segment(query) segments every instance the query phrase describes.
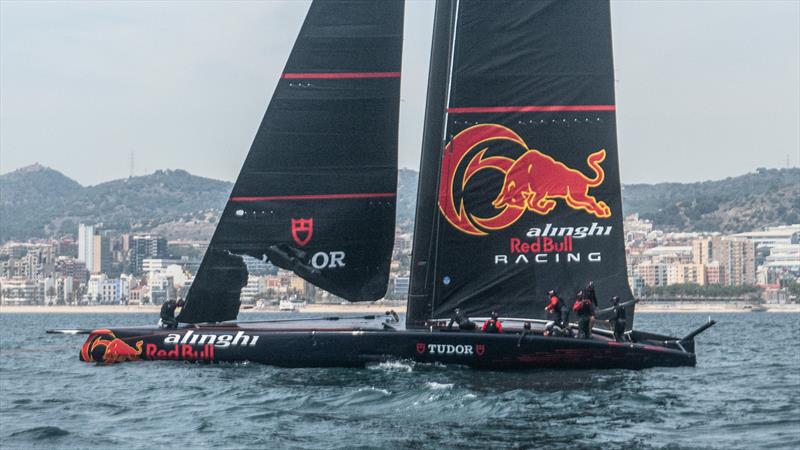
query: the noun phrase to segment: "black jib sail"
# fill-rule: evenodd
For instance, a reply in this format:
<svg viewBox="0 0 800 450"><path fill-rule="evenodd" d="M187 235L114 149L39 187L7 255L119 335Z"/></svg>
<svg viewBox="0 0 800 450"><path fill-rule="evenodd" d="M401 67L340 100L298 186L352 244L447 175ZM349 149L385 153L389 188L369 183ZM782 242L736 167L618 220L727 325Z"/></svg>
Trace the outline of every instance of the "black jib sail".
<svg viewBox="0 0 800 450"><path fill-rule="evenodd" d="M276 266L292 271L317 286L351 301L371 301L382 297L386 291L394 232L403 9L404 1L328 0L313 2L233 190L187 298L187 304L177 319L190 323L232 320L238 316L240 291L247 281L247 271L241 255L268 260Z"/></svg>
<svg viewBox="0 0 800 450"><path fill-rule="evenodd" d="M625 301L633 298L627 281L615 123L614 79L609 6L607 1L561 0L543 1L521 0L512 1L447 0L438 2L433 44L433 54L449 52L447 62L434 61L429 82L427 124L441 124L425 128L407 327L420 327L430 318L448 318L456 307L475 317L495 310L505 317L543 318L547 291L555 288L570 304L577 291L593 280L600 307L608 305L613 294Z"/></svg>

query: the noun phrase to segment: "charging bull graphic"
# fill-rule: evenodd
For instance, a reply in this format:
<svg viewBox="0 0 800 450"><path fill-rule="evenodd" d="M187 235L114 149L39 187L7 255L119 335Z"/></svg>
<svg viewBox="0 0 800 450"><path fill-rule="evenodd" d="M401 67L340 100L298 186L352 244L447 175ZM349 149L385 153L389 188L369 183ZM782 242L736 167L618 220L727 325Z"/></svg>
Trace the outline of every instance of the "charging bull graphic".
<svg viewBox="0 0 800 450"><path fill-rule="evenodd" d="M81 360L88 362L93 362L114 363L139 360L142 353L143 340L137 341L134 348L121 339L117 338L111 330L97 330L90 335L83 347L81 353Z"/></svg>
<svg viewBox="0 0 800 450"><path fill-rule="evenodd" d="M558 199L562 199L570 207L601 218L611 217L611 211L607 205L589 194L589 189L601 185L606 177L601 164L607 155L604 148L587 156L587 164L595 174L591 178L535 149L529 149L521 137L506 127L494 124L481 124L469 128L456 135L445 148L442 164L438 202L440 210L446 219L461 232L474 235L486 235L488 230L498 230L513 225L527 210L545 216L556 207ZM500 211L492 217L484 218L466 212L462 198L457 201L453 189L456 176L466 157L481 145L497 140L514 142L526 150L517 160L503 156L486 156L487 148L480 149L467 163L459 184L463 192L468 182L479 170L494 169L504 174L504 182L492 205Z"/></svg>

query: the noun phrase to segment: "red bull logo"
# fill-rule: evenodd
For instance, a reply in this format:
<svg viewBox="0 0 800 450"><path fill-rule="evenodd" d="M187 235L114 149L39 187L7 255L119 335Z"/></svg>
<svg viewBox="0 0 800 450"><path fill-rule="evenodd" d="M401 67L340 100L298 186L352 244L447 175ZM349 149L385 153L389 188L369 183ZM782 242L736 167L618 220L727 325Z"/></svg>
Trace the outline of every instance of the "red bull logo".
<svg viewBox="0 0 800 450"><path fill-rule="evenodd" d="M127 343L122 339L118 338L109 330L97 330L90 335L82 348L81 355L81 359L86 362L92 362L115 363L129 361L137 361L141 359L143 340L138 340L133 347Z"/></svg>
<svg viewBox="0 0 800 450"><path fill-rule="evenodd" d="M458 230L471 235L486 235L488 231L503 229L513 225L527 210L542 215L548 215L561 200L572 209L583 211L598 218L611 217L611 211L605 202L599 201L588 193L590 189L601 185L606 177L601 164L607 155L603 148L589 155L586 161L594 173L594 177L588 177L578 170L571 168L538 150L530 149L521 137L506 127L494 124L481 124L466 129L452 139L445 148L442 164L438 202L440 210L446 219ZM492 217L480 217L466 212L463 199L457 199L453 189L457 182L463 192L471 178L480 171L488 169L499 171L505 176L502 186L491 204L499 212ZM493 141L509 141L524 148L522 155L515 159L504 156L486 156L488 147L479 150L469 161L461 172L461 168L467 156L483 145ZM460 180L456 180L457 173L463 173Z"/></svg>

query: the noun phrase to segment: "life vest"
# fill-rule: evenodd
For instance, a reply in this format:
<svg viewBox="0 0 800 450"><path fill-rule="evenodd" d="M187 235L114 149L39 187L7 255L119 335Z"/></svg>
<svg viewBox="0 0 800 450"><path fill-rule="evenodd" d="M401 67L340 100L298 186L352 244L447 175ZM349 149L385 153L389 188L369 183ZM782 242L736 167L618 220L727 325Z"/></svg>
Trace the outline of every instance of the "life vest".
<svg viewBox="0 0 800 450"><path fill-rule="evenodd" d="M587 317L592 315L592 305L591 300L585 298L581 300L576 302L573 306L573 311L579 315L583 317Z"/></svg>
<svg viewBox="0 0 800 450"><path fill-rule="evenodd" d="M482 331L489 333L503 333L502 326L499 320L495 320L489 319L484 323L482 327Z"/></svg>

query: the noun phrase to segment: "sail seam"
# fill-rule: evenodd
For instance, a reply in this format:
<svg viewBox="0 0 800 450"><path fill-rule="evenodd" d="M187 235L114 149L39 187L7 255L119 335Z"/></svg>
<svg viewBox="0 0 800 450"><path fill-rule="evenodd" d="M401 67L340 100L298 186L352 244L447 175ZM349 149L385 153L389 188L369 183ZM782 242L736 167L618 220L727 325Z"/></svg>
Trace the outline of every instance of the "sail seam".
<svg viewBox="0 0 800 450"><path fill-rule="evenodd" d="M352 79L375 78L399 78L401 74L400 72L349 72L347 73L284 73L282 76L283 79Z"/></svg>
<svg viewBox="0 0 800 450"><path fill-rule="evenodd" d="M464 107L448 108L447 112L456 114L471 113L486 113L519 112L540 112L563 111L616 111L616 105L532 105L530 106L507 106L485 107Z"/></svg>
<svg viewBox="0 0 800 450"><path fill-rule="evenodd" d="M392 198L396 197L396 193L355 193L351 194L328 194L306 195L278 196L243 196L231 197L229 201L240 202L270 201L301 200L317 200L340 199L384 198Z"/></svg>

